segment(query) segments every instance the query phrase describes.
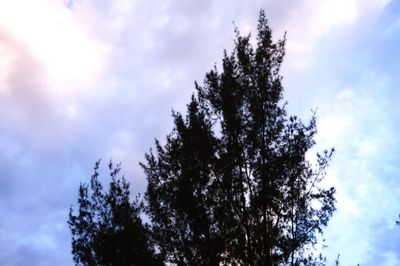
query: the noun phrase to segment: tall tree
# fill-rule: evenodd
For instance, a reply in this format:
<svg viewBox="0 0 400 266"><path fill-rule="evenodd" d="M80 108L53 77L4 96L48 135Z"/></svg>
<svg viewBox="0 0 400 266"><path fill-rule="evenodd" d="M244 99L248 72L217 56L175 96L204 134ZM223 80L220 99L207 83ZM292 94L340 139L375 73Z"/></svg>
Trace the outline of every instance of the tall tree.
<svg viewBox="0 0 400 266"><path fill-rule="evenodd" d="M216 209L220 208L215 194L217 187L215 183L215 165L218 160L216 152L218 143L211 130L212 123L206 119L205 114L201 111L194 96L188 107L188 113L185 120L179 113L174 113L175 128L167 138L167 144L163 147L158 141L156 142L157 158L151 153L146 155L147 165L142 164L148 177L148 188L145 196L148 201L148 212L153 224L153 233L157 240L158 247L163 255L167 257L167 261L181 265L218 265L223 249L221 234L217 225Z"/></svg>
<svg viewBox="0 0 400 266"><path fill-rule="evenodd" d="M68 223L72 233L72 248L73 258L76 265L86 265L90 266L99 265L115 266L132 265L162 265L162 261L155 255L152 243L150 238L147 226L143 225L140 215L142 208L142 204L137 197L132 203L130 199L129 183L123 177L119 177L120 168L119 164L115 166L110 162L109 165L111 180L108 192L104 192L101 184L98 179L98 172L100 161L95 164L94 173L91 177L90 184L81 184L79 190L79 196L78 200L79 208L76 216L71 207L70 211Z"/></svg>
<svg viewBox="0 0 400 266"><path fill-rule="evenodd" d="M288 116L282 103L283 91L279 71L285 52L285 38L276 42L272 41L272 33L262 9L259 16L256 48L252 48L250 35L242 37L237 29L235 47L231 54L224 52L221 74L216 67L207 73L203 85L195 84L198 93L192 97L185 119L180 113L173 113L175 127L163 146L156 140L156 151L146 154L146 162L142 164L148 179L148 187L145 197L148 202L147 211L152 223L153 235L157 246L166 261L180 265L205 265L236 264L247 265L310 264L312 259L306 248L315 245L317 233L321 233L335 209L334 188L325 188L320 185L334 149L318 154L315 166L306 159L306 153L315 145L316 119L314 113L309 123L305 124L295 116Z"/></svg>

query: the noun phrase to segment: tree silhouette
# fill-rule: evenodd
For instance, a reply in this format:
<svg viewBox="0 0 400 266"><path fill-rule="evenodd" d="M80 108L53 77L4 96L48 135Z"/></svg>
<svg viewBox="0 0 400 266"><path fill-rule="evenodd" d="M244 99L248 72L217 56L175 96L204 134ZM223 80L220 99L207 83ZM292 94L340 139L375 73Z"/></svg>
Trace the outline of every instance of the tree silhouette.
<svg viewBox="0 0 400 266"><path fill-rule="evenodd" d="M99 160L94 167L94 173L91 177L90 184L81 184L79 190L78 204L79 204L78 214L74 215L71 207L70 211L68 223L72 233L72 248L73 258L76 265L113 265L117 266L128 265L162 265L161 261L154 253L152 242L150 240L148 229L142 222L140 215L142 210L142 206L137 197L132 203L130 200L129 183L123 178L119 178L120 164L114 166L110 160L109 167L111 180L108 192L104 192L101 184L98 180L98 170L100 162Z"/></svg>
<svg viewBox="0 0 400 266"><path fill-rule="evenodd" d="M274 43L263 9L259 16L256 48L252 48L250 35L242 37L236 29L235 48L231 54L224 52L221 73L216 67L206 74L203 85L195 84L197 93L193 95L185 117L179 113L173 113L174 127L163 145L156 140L155 150L146 154L146 162L141 164L147 176L148 185L145 197L147 201L147 212L152 222L151 230L157 247L166 262L182 265L212 265L229 264L252 265L276 265L281 264L300 265L317 263L312 256L309 248L316 244L316 234L322 232L335 209L334 187L326 189L320 185L334 149L318 154L315 165L306 159L306 153L315 145L316 119L314 113L309 123L305 124L295 116L288 116L282 103L283 91L279 71L285 52L285 38Z"/></svg>
<svg viewBox="0 0 400 266"><path fill-rule="evenodd" d="M120 165L109 164L111 180L108 192L104 192L97 175L100 162L96 163L90 184L80 184L78 201L79 207L76 216L71 207L68 221L72 234L72 251L76 265L159 265L163 264L188 265L324 265L325 259L321 256L314 256L312 250L317 241L317 234L322 232L335 209L334 188L324 188L321 184L334 149L317 154L314 164L305 157L315 143L316 119L314 112L309 122L305 124L295 116L287 116L283 99L282 78L279 73L285 52L285 38L274 43L263 9L259 16L255 49L251 44L251 35L241 36L236 28L235 48L229 55L225 50L221 73L216 67L206 74L203 85L195 84L196 91L187 107L186 116L173 111L174 127L163 145L156 139L155 148L145 155L146 161L141 163L148 180L144 206L137 197L130 202L129 185L123 177L119 177ZM151 222L151 226L144 225L140 217L144 208Z"/></svg>

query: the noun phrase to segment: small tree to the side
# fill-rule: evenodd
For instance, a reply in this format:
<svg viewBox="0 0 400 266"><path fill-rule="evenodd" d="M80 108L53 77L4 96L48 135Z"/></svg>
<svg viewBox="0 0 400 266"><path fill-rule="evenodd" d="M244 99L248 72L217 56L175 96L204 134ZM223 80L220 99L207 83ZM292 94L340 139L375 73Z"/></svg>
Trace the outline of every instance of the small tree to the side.
<svg viewBox="0 0 400 266"><path fill-rule="evenodd" d="M216 67L206 74L203 85L196 84L196 91L187 107L186 116L173 112L174 127L163 145L156 140L155 150L146 154L146 160L142 165L147 176L148 186L145 196L147 203L147 212L152 222L152 233L158 248L167 262L182 265L307 265L313 264L312 248L335 209L334 188L323 188L321 184L333 150L325 151L317 155L315 165L306 159L306 154L315 143L316 119L314 113L308 123L304 123L295 116L288 116L285 110L285 104L282 100L283 92L279 71L285 52L285 38L274 43L265 15L262 10L259 17L256 47L251 46L251 36L241 36L237 29L234 50L230 53L225 52L221 71Z"/></svg>
<svg viewBox="0 0 400 266"><path fill-rule="evenodd" d="M72 248L73 258L76 265L85 265L89 266L102 265L112 266L145 265L163 265L162 262L154 252L154 246L149 236L148 228L142 222L140 215L143 206L137 197L131 202L130 197L129 184L124 178L119 176L120 169L119 165L114 166L110 161L109 166L111 181L108 191L105 191L98 179L98 172L100 161L95 164L94 173L91 177L89 184L81 184L79 190L79 195L78 200L79 208L76 215L70 208L69 220L68 223L72 233Z"/></svg>

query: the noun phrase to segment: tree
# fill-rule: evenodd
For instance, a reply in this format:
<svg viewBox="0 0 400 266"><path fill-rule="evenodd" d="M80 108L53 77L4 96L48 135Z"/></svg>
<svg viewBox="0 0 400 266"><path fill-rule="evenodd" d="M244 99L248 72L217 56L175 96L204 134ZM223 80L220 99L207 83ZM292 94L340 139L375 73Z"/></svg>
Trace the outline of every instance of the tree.
<svg viewBox="0 0 400 266"><path fill-rule="evenodd" d="M148 203L148 213L152 221L152 227L153 233L157 240L158 247L163 255L167 257L168 262L180 265L218 265L224 252L224 235L229 233L221 230L220 222L226 222L229 218L224 216L223 205L218 202L219 185L215 179L218 161L217 152L218 141L212 134L211 123L206 118L204 113L199 110L199 106L194 96L188 107L188 114L185 120L179 113L174 113L175 128L172 134L167 137L167 143L164 148L157 140L156 145L158 157L154 157L152 153L146 155L148 165L142 164L148 177L148 185L146 196Z"/></svg>
<svg viewBox="0 0 400 266"><path fill-rule="evenodd" d="M151 228L156 245L167 262L179 265L210 265L229 264L252 265L279 265L284 264L297 265L312 264L313 258L308 249L316 244L317 234L322 232L335 209L334 188L324 188L321 184L334 149L318 154L315 165L306 159L306 153L315 145L316 118L314 113L309 123L305 124L295 116L288 116L282 101L283 95L282 78L279 73L285 52L285 38L274 43L263 9L259 15L256 49L250 44L251 36L243 36L236 30L235 48L231 54L224 52L221 74L216 67L206 74L203 85L195 84L197 93L193 95L185 117L179 113L173 113L174 127L163 145L156 139L155 150L146 154L146 162L141 164L147 176L148 185L145 197L147 201L147 212L152 222Z"/></svg>
<svg viewBox="0 0 400 266"><path fill-rule="evenodd" d="M73 258L76 265L114 265L118 266L129 265L162 265L160 259L155 255L151 239L150 239L147 226L143 225L140 215L143 207L137 196L133 202L130 202L129 184L124 178L119 177L120 168L119 164L114 166L110 160L109 167L111 180L108 192L104 192L101 184L98 179L98 172L100 161L98 161L94 168L94 173L91 177L90 184L80 184L78 203L79 205L78 214L74 215L72 206L70 210L68 223L72 233L72 248Z"/></svg>

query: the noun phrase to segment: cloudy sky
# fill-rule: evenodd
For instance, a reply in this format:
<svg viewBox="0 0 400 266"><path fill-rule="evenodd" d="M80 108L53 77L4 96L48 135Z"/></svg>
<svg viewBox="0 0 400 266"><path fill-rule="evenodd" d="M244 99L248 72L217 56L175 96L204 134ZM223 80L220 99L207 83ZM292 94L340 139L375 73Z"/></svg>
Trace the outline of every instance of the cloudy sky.
<svg viewBox="0 0 400 266"><path fill-rule="evenodd" d="M400 1L396 0L256 0L252 1L126 0L38 0L34 1L0 0L0 265L72 265L69 231L67 225L68 208L76 202L79 183L89 179L95 161L100 158L122 162L123 171L137 192L145 189L145 178L138 164L156 137L162 139L172 128L171 109L183 111L194 88L194 80L201 81L214 64L220 65L224 47L229 50L233 47L233 20L242 33L254 32L259 8L265 9L276 39L287 31L287 53L282 71L289 114L297 114L305 120L311 116L311 109L317 109L318 125L317 150L333 147L337 149L325 182L337 188L338 208L324 234L329 264L340 253L342 265L400 265L400 228L394 225L400 210L400 51Z"/></svg>

